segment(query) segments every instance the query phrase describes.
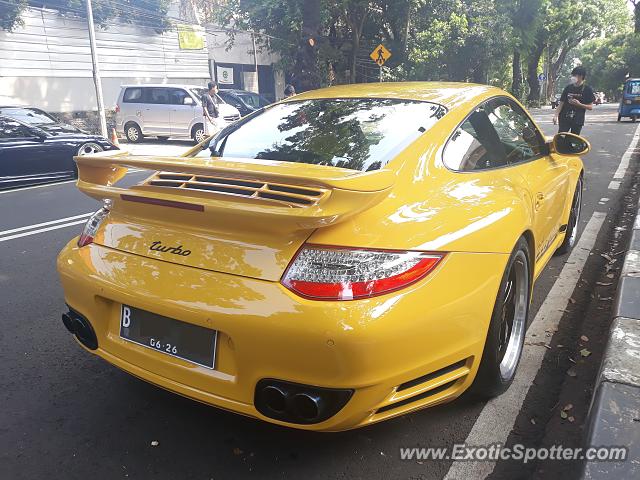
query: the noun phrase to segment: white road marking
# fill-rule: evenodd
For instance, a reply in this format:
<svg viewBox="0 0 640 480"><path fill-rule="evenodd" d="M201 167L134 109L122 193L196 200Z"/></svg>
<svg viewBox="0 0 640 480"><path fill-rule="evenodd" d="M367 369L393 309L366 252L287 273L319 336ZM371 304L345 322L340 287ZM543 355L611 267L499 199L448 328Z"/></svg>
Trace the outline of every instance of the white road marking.
<svg viewBox="0 0 640 480"><path fill-rule="evenodd" d="M620 186L621 182L619 181L614 181L616 180L612 181L611 181L608 187L609 190L618 190Z"/></svg>
<svg viewBox="0 0 640 480"><path fill-rule="evenodd" d="M39 227L62 223L68 221L75 220L88 217L94 213L93 212L86 213L73 216L36 224L25 226L3 231L0 231L0 237L10 234L27 230L35 229Z"/></svg>
<svg viewBox="0 0 640 480"><path fill-rule="evenodd" d="M528 330L520 363L514 381L508 390L500 396L489 401L484 407L464 443L470 446L488 445L495 443L505 444L519 414L526 396L540 368L547 348L538 344L545 339L545 332L556 330L591 251L595 245L596 239L606 217L605 213L595 212L587 224L577 244L574 248ZM495 462L454 461L446 475L444 480L477 480L484 479L494 470Z"/></svg>
<svg viewBox="0 0 640 480"><path fill-rule="evenodd" d="M640 141L640 125L638 125L629 146L625 152L622 157L619 165L613 177L614 180L619 180L623 179L627 171L631 157L635 151L639 141Z"/></svg>
<svg viewBox="0 0 640 480"><path fill-rule="evenodd" d="M68 180L70 181L57 182L38 185L27 187L19 187L11 189L0 191L0 195L9 193L29 190L34 189L42 188L71 183L75 183L77 180Z"/></svg>
<svg viewBox="0 0 640 480"><path fill-rule="evenodd" d="M86 223L86 218L81 220L67 223L29 231L3 237L0 237L0 242L3 242L14 239L33 235L49 231Z"/></svg>

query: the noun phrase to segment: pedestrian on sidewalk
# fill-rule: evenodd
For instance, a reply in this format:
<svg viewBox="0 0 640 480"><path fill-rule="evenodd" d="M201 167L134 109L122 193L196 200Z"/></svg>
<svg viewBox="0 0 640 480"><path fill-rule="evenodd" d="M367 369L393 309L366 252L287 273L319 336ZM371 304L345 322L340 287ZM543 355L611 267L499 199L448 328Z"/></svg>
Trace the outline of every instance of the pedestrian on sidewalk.
<svg viewBox="0 0 640 480"><path fill-rule="evenodd" d="M208 91L202 96L201 101L203 109L204 125L205 134L209 137L221 129L218 118L219 118L218 97L217 99L218 85L212 81L208 83Z"/></svg>
<svg viewBox="0 0 640 480"><path fill-rule="evenodd" d="M579 66L573 69L571 73L571 83L565 87L562 93L559 104L553 119L554 124L559 124L559 132L570 132L579 135L585 122L585 116L586 110L592 110L595 97L593 90L585 83L586 75L586 68Z"/></svg>
<svg viewBox="0 0 640 480"><path fill-rule="evenodd" d="M288 84L285 86L284 93L284 98L288 98L297 94L296 93L294 86L290 84Z"/></svg>

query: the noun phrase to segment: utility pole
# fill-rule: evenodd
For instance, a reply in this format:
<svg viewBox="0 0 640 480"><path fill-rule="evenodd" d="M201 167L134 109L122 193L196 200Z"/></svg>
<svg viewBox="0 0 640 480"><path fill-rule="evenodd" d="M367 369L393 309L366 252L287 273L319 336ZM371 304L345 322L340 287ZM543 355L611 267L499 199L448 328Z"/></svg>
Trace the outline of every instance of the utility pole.
<svg viewBox="0 0 640 480"><path fill-rule="evenodd" d="M91 0L86 0L87 18L89 34L91 54L93 69L93 76L95 87L101 133L103 137L108 138L104 105L99 67L96 49L95 32Z"/></svg>

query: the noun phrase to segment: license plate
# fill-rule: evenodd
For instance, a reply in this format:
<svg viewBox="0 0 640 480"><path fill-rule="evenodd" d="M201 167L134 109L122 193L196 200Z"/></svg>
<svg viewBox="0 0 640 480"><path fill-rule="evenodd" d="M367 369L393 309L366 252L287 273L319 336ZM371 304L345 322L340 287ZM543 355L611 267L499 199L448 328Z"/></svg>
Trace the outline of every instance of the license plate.
<svg viewBox="0 0 640 480"><path fill-rule="evenodd" d="M210 369L215 368L215 355L217 336L217 331L166 317L122 304L120 323L120 335L123 339L168 355L182 359Z"/></svg>

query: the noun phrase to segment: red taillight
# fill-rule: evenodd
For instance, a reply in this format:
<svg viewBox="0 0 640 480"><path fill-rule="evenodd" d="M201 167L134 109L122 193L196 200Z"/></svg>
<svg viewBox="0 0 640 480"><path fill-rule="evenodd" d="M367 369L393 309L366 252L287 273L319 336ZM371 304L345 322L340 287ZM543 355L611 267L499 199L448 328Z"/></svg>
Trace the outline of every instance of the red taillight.
<svg viewBox="0 0 640 480"><path fill-rule="evenodd" d="M444 255L421 252L341 248L337 247L305 246L298 253L283 276L282 282L287 288L304 297L321 300L348 300L371 297L403 288L419 280L431 272L442 259Z"/></svg>
<svg viewBox="0 0 640 480"><path fill-rule="evenodd" d="M105 204L102 208L94 213L88 220L83 228L83 229L77 243L78 247L83 247L92 243L100 225L109 213L108 205Z"/></svg>
<svg viewBox="0 0 640 480"><path fill-rule="evenodd" d="M115 113L120 113L120 107L118 103L115 108Z"/></svg>

